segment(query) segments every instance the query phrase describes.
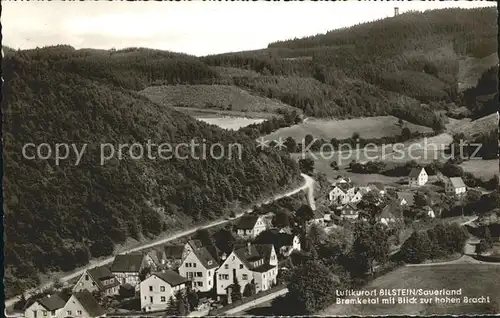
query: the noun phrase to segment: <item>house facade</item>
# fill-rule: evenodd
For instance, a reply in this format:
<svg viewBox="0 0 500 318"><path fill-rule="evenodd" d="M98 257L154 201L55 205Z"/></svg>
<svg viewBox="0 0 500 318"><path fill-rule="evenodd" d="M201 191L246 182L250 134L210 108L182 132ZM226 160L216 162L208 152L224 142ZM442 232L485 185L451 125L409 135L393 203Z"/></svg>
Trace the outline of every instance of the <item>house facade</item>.
<svg viewBox="0 0 500 318"><path fill-rule="evenodd" d="M408 180L408 183L410 187L418 187L422 186L426 184L428 180L428 175L424 168L413 168L410 172Z"/></svg>
<svg viewBox="0 0 500 318"><path fill-rule="evenodd" d="M102 292L104 295L109 296L115 295L119 293L119 286L120 284L109 268L106 266L100 266L89 269L84 272L76 284L74 285L73 292L77 292L85 290L90 291L88 292L98 291Z"/></svg>
<svg viewBox="0 0 500 318"><path fill-rule="evenodd" d="M146 312L166 309L169 303L170 297L175 298L177 293L180 291L186 291L188 280L172 270L167 270L159 273L153 273L146 279L140 283L140 288L141 310Z"/></svg>
<svg viewBox="0 0 500 318"><path fill-rule="evenodd" d="M357 219L359 215L359 210L357 207L356 203L350 203L346 205L340 210L340 215L341 219L345 219L352 220Z"/></svg>
<svg viewBox="0 0 500 318"><path fill-rule="evenodd" d="M216 272L216 288L218 297L227 296L227 291L228 287L233 285L235 278L238 280L242 294L247 284L254 284L256 293L270 289L276 282L278 271L278 260L273 244L253 244L249 243L245 246L236 247L231 254L226 258Z"/></svg>
<svg viewBox="0 0 500 318"><path fill-rule="evenodd" d="M28 318L38 318L47 317L52 318L57 317L61 317L65 304L68 299L64 295L54 294L52 295L48 295L42 298L37 300L24 311L24 316Z"/></svg>
<svg viewBox="0 0 500 318"><path fill-rule="evenodd" d="M329 193L329 200L331 204L343 205L344 204L348 203L350 199L346 192L339 187L340 186L335 186Z"/></svg>
<svg viewBox="0 0 500 318"><path fill-rule="evenodd" d="M153 249L149 254L155 253L158 260L158 264L161 268L165 269L169 269L173 270L178 268L182 262L185 245L164 245Z"/></svg>
<svg viewBox="0 0 500 318"><path fill-rule="evenodd" d="M445 190L446 194L451 195L455 195L459 196L465 194L467 190L467 188L462 178L460 177L453 177L448 179L445 183Z"/></svg>
<svg viewBox="0 0 500 318"><path fill-rule="evenodd" d="M214 287L214 278L215 270L219 265L217 258L205 247L199 247L201 248L192 249L184 259L179 267L179 274L191 282L191 287L195 290L202 292L208 292Z"/></svg>
<svg viewBox="0 0 500 318"><path fill-rule="evenodd" d="M241 217L234 227L236 234L242 237L249 238L254 238L267 229L267 224L265 220L264 216L250 215L246 215Z"/></svg>
<svg viewBox="0 0 500 318"><path fill-rule="evenodd" d="M282 256L286 257L290 256L293 251L300 251L301 249L301 245L300 240L298 235L295 235L281 234L283 238L284 244L285 245L281 246L279 251Z"/></svg>
<svg viewBox="0 0 500 318"><path fill-rule="evenodd" d="M105 313L104 309L100 306L91 293L86 290L74 293L71 297L66 303L61 313L61 317L83 318L87 318L104 317Z"/></svg>
<svg viewBox="0 0 500 318"><path fill-rule="evenodd" d="M129 284L139 290L140 277L139 277L141 272L147 267L151 268L151 271L155 271L157 266L149 255L141 253L130 253L128 254L121 254L116 256L111 266L111 271L115 276L119 284Z"/></svg>

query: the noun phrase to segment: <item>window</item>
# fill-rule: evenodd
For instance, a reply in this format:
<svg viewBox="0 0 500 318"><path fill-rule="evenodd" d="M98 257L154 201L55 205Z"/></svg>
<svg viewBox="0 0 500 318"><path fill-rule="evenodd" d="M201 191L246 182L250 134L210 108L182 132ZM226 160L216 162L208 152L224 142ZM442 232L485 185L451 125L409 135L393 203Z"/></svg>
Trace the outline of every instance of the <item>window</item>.
<svg viewBox="0 0 500 318"><path fill-rule="evenodd" d="M35 310L33 310L33 317L36 318L37 318L37 311Z"/></svg>
<svg viewBox="0 0 500 318"><path fill-rule="evenodd" d="M213 261L212 263L212 260L209 260L208 263L208 265L212 265Z"/></svg>
<svg viewBox="0 0 500 318"><path fill-rule="evenodd" d="M197 272L196 275L196 277L203 277L202 272Z"/></svg>
<svg viewBox="0 0 500 318"><path fill-rule="evenodd" d="M56 315L56 311L54 310L52 310L51 313L52 316L55 316Z"/></svg>
<svg viewBox="0 0 500 318"><path fill-rule="evenodd" d="M210 278L211 274L211 271L208 271L208 275Z"/></svg>
<svg viewBox="0 0 500 318"><path fill-rule="evenodd" d="M160 290L161 292L165 292L165 286L160 286Z"/></svg>
<svg viewBox="0 0 500 318"><path fill-rule="evenodd" d="M239 267L241 269L243 269L243 264L240 264Z"/></svg>
<svg viewBox="0 0 500 318"><path fill-rule="evenodd" d="M153 297L151 295L150 299L150 303L153 303Z"/></svg>
<svg viewBox="0 0 500 318"><path fill-rule="evenodd" d="M191 267L191 263L186 263L185 266L187 267Z"/></svg>
<svg viewBox="0 0 500 318"><path fill-rule="evenodd" d="M193 266L191 267L196 267L196 263L192 263Z"/></svg>
<svg viewBox="0 0 500 318"><path fill-rule="evenodd" d="M203 287L203 282L197 282L197 286L199 287Z"/></svg>
<svg viewBox="0 0 500 318"><path fill-rule="evenodd" d="M78 310L77 313L77 315L82 315L82 311L80 310Z"/></svg>
<svg viewBox="0 0 500 318"><path fill-rule="evenodd" d="M219 279L222 280L229 280L229 275L227 274L219 274Z"/></svg>
<svg viewBox="0 0 500 318"><path fill-rule="evenodd" d="M161 296L161 302L166 302L166 297L165 296Z"/></svg>
<svg viewBox="0 0 500 318"><path fill-rule="evenodd" d="M225 264L224 268L227 269L229 269L229 265L227 264Z"/></svg>
<svg viewBox="0 0 500 318"><path fill-rule="evenodd" d="M248 275L247 274L243 274L242 276L242 280L247 280L248 279Z"/></svg>
<svg viewBox="0 0 500 318"><path fill-rule="evenodd" d="M48 313L45 309L43 312L43 315L44 317L48 315Z"/></svg>
<svg viewBox="0 0 500 318"><path fill-rule="evenodd" d="M264 279L266 276L264 272L263 277Z"/></svg>
<svg viewBox="0 0 500 318"><path fill-rule="evenodd" d="M85 280L88 281L89 280L89 276L87 275L85 275Z"/></svg>
<svg viewBox="0 0 500 318"><path fill-rule="evenodd" d="M149 291L152 292L153 290L153 286L149 286Z"/></svg>
<svg viewBox="0 0 500 318"><path fill-rule="evenodd" d="M189 279L193 278L193 274L195 273L192 272L187 272L187 278Z"/></svg>
<svg viewBox="0 0 500 318"><path fill-rule="evenodd" d="M67 313L68 316L71 316L72 315L72 311L70 310L68 310Z"/></svg>

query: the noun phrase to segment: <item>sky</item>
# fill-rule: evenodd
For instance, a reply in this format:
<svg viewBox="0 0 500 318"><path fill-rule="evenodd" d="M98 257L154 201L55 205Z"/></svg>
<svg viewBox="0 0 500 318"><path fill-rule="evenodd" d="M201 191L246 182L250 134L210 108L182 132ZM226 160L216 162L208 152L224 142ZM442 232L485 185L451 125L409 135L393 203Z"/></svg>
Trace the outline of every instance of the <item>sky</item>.
<svg viewBox="0 0 500 318"><path fill-rule="evenodd" d="M399 7L400 14L411 9L421 11L451 7L471 8L497 5L496 3L481 1L420 1L360 2L356 1L338 2L252 2L204 2L200 1L184 2L111 2L105 1L63 2L30 1L26 2L2 1L2 29L4 45L17 49L35 48L50 45L67 44L77 48L118 49L128 47L145 47L186 53L199 56L210 54L266 48L269 42L312 35L377 19L393 16L395 6Z"/></svg>

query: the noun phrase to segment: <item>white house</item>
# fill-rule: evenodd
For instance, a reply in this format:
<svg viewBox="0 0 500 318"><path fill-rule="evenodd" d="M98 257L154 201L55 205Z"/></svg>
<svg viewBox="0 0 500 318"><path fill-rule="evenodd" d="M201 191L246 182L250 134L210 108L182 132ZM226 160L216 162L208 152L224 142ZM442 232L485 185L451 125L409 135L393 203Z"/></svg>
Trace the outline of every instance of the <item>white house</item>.
<svg viewBox="0 0 500 318"><path fill-rule="evenodd" d="M55 294L51 295L48 295L42 298L38 299L31 305L25 309L24 316L28 318L36 318L49 317L51 318L56 317L60 317L63 309L69 297L62 294Z"/></svg>
<svg viewBox="0 0 500 318"><path fill-rule="evenodd" d="M84 318L105 317L105 311L99 304L89 291L84 290L79 292L75 292L67 302L62 310L60 317Z"/></svg>
<svg viewBox="0 0 500 318"><path fill-rule="evenodd" d="M293 251L300 251L301 249L301 245L300 240L298 235L296 235L284 234L280 233L280 243L281 241L282 245L280 248L280 254L286 257L290 256Z"/></svg>
<svg viewBox="0 0 500 318"><path fill-rule="evenodd" d="M250 215L243 215L235 225L234 229L237 235L248 238L254 238L262 232L266 230L267 226L264 216Z"/></svg>
<svg viewBox="0 0 500 318"><path fill-rule="evenodd" d="M424 208L423 206L423 209L427 217L434 218L435 218L435 213L433 209L429 206L425 206Z"/></svg>
<svg viewBox="0 0 500 318"><path fill-rule="evenodd" d="M397 197L398 195L397 202L400 206L410 206L413 204L413 200L414 200L413 196L411 193L403 192L397 192Z"/></svg>
<svg viewBox="0 0 500 318"><path fill-rule="evenodd" d="M426 184L428 180L428 175L424 168L414 168L410 171L409 178L409 186L412 187L417 187L422 186Z"/></svg>
<svg viewBox="0 0 500 318"><path fill-rule="evenodd" d="M140 280L139 275L144 268L149 267L152 271L156 271L157 264L154 263L153 259L149 255L139 252L124 254L120 254L116 256L111 266L111 272L113 273L120 284L129 284L139 290L139 286Z"/></svg>
<svg viewBox="0 0 500 318"><path fill-rule="evenodd" d="M167 308L169 300L171 297L175 298L178 292L186 290L187 279L175 272L170 270L166 270L162 272L153 273L146 279L140 283L140 289L141 309L146 312L158 310L163 310Z"/></svg>
<svg viewBox="0 0 500 318"><path fill-rule="evenodd" d="M74 285L73 292L77 292L79 291L86 290L90 292L97 291L101 291L105 296L110 296L118 294L120 284L107 266L100 266L89 269L84 272L76 284Z"/></svg>
<svg viewBox="0 0 500 318"><path fill-rule="evenodd" d="M462 178L460 177L453 177L448 179L445 183L445 192L449 195L460 195L464 194L467 190L466 186Z"/></svg>
<svg viewBox="0 0 500 318"><path fill-rule="evenodd" d="M343 219L351 219L349 220L357 219L359 215L359 210L356 203L350 203L346 205L341 209L340 217Z"/></svg>
<svg viewBox="0 0 500 318"><path fill-rule="evenodd" d="M179 268L179 274L189 280L193 289L202 292L207 292L213 289L215 269L219 267L218 257L216 254L217 250L210 251L208 247L199 247L191 250L183 260Z"/></svg>
<svg viewBox="0 0 500 318"><path fill-rule="evenodd" d="M234 249L232 253L226 258L216 272L217 296L227 296L227 288L233 284L236 277L243 293L247 284L254 284L256 293L270 289L276 282L278 271L278 260L273 244L253 244L249 243L245 246L240 246Z"/></svg>
<svg viewBox="0 0 500 318"><path fill-rule="evenodd" d="M329 199L332 204L342 205L348 203L350 199L346 192L339 186L337 184L329 193Z"/></svg>

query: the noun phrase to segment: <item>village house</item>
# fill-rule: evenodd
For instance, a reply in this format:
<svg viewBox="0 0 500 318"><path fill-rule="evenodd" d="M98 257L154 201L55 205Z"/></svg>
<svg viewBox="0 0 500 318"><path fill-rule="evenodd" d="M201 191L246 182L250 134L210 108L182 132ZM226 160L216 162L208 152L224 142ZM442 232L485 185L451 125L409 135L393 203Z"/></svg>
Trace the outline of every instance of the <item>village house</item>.
<svg viewBox="0 0 500 318"><path fill-rule="evenodd" d="M250 215L243 215L239 220L234 226L234 230L236 233L238 235L245 238L254 238L262 232L266 230L266 222L264 216Z"/></svg>
<svg viewBox="0 0 500 318"><path fill-rule="evenodd" d="M223 262L221 266L216 272L217 295L222 298L227 296L228 288L232 286L236 277L241 288L243 294L246 284L254 284L256 293L270 289L276 282L278 271L278 259L273 244L255 244L247 243L247 246L238 246L233 251Z"/></svg>
<svg viewBox="0 0 500 318"><path fill-rule="evenodd" d="M352 203L356 203L361 201L364 195L368 193L371 190L367 187L359 187L361 188L357 189L356 193L350 198L350 202Z"/></svg>
<svg viewBox="0 0 500 318"><path fill-rule="evenodd" d="M189 243L188 253L179 267L179 274L189 280L193 289L202 292L207 292L213 289L215 269L219 267L218 255L214 255L219 251L215 248L205 247L200 247L194 248Z"/></svg>
<svg viewBox="0 0 500 318"><path fill-rule="evenodd" d="M350 203L341 208L340 211L340 218L343 219L353 220L358 218L359 214L359 210L357 207L357 203Z"/></svg>
<svg viewBox="0 0 500 318"><path fill-rule="evenodd" d="M172 296L174 299L179 291L185 291L188 283L187 279L175 272L170 270L164 270L166 271L153 273L146 279L140 283L140 288L141 310L148 312L158 310L163 310L167 308L169 300Z"/></svg>
<svg viewBox="0 0 500 318"><path fill-rule="evenodd" d="M428 180L428 175L424 168L412 168L409 175L408 179L408 183L410 187L418 187L422 186L426 184Z"/></svg>
<svg viewBox="0 0 500 318"><path fill-rule="evenodd" d="M414 197L412 193L402 192L397 192L397 203L401 206L409 206L413 205Z"/></svg>
<svg viewBox="0 0 500 318"><path fill-rule="evenodd" d="M378 217L378 221L383 224L388 226L396 222L396 221L399 217L401 214L401 209L400 205L392 203L385 206Z"/></svg>
<svg viewBox="0 0 500 318"><path fill-rule="evenodd" d="M74 285L73 292L78 292L84 290L91 292L98 291L102 293L106 296L110 296L118 294L120 284L111 271L107 266L99 266L91 269L87 269L82 275L76 284Z"/></svg>
<svg viewBox="0 0 500 318"><path fill-rule="evenodd" d="M50 317L48 318L56 317L60 317L64 307L66 303L69 298L69 294L68 296L61 293L61 294L48 295L42 298L36 300L36 301L24 310L24 316L28 318L35 318Z"/></svg>
<svg viewBox="0 0 500 318"><path fill-rule="evenodd" d="M435 218L436 216L434 210L429 206L427 205L422 208L422 209L427 217L431 218Z"/></svg>
<svg viewBox="0 0 500 318"><path fill-rule="evenodd" d="M159 247L153 248L149 254L154 258L151 254L155 254L157 260L158 259L157 263L161 268L174 270L178 268L182 262L183 254L185 247L184 245L164 245Z"/></svg>
<svg viewBox="0 0 500 318"><path fill-rule="evenodd" d="M139 277L141 272L145 269L149 267L151 271L156 271L157 263L156 265L150 255L139 252L133 252L135 253L124 254L120 254L116 256L111 266L111 272L113 273L120 284L129 284L137 289L138 291L139 287L140 279Z"/></svg>
<svg viewBox="0 0 500 318"><path fill-rule="evenodd" d="M451 195L455 195L459 196L464 194L467 190L467 188L462 178L460 177L453 177L446 180L445 185L445 190L446 194Z"/></svg>
<svg viewBox="0 0 500 318"><path fill-rule="evenodd" d="M105 311L99 304L89 291L85 290L82 291L73 293L70 299L66 303L61 313L61 317L84 318L105 317Z"/></svg>
<svg viewBox="0 0 500 318"><path fill-rule="evenodd" d="M286 234L280 233L280 243L282 243L282 245L279 250L279 252L283 257L287 257L291 255L294 251L300 251L301 249L301 245L300 240L298 235Z"/></svg>

